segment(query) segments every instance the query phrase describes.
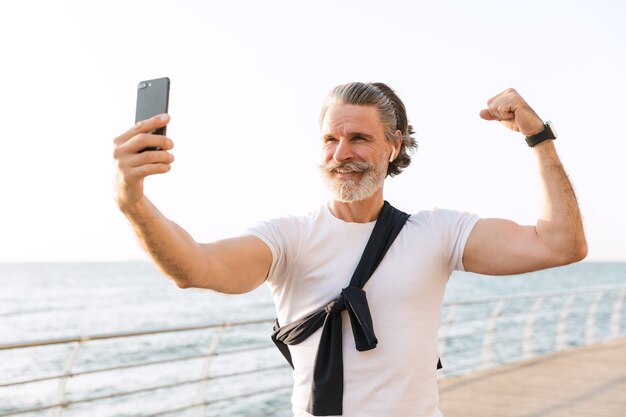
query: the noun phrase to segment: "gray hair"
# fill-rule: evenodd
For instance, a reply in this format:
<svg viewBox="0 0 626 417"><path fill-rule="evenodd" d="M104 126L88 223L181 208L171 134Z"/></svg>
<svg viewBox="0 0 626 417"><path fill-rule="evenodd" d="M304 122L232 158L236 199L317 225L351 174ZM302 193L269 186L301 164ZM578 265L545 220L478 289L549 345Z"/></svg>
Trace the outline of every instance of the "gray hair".
<svg viewBox="0 0 626 417"><path fill-rule="evenodd" d="M334 104L345 104L369 106L376 106L379 116L384 128L386 140L390 142L397 140L395 133L398 129L402 136L402 142L399 154L389 165L387 175L394 176L400 174L402 170L410 165L412 153L416 150L418 146L416 141L412 135L415 133L412 126L408 122L405 106L393 90L384 83L369 83L354 82L336 86L329 94L320 114L320 126L328 109Z"/></svg>

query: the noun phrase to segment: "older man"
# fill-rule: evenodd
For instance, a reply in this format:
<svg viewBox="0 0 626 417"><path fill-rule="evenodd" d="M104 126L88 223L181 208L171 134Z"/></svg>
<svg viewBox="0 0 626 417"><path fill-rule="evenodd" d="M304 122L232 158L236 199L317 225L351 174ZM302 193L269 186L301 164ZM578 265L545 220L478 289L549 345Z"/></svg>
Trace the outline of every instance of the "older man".
<svg viewBox="0 0 626 417"><path fill-rule="evenodd" d="M170 171L172 140L149 132L170 122L167 114L141 122L114 140L117 165L117 205L130 221L142 243L160 269L181 287L206 288L225 293L245 293L267 282L277 307L278 317L274 337L294 369L293 411L295 416L332 415L367 417L439 416L436 378L437 352L436 338L444 289L450 275L454 269L493 275L516 274L576 262L586 257L587 249L582 223L574 192L556 153L552 126L543 122L515 90L509 89L488 100L482 119L499 121L505 126L521 133L537 158L545 193L542 213L535 226L522 226L504 219L481 219L468 213L438 209L406 215L383 201L384 178L398 174L410 164L410 154L416 147L403 103L393 91L383 83L350 83L333 88L321 113L322 178L334 193L332 200L305 216L274 219L251 228L243 235L206 244L197 243L182 228L162 215L143 194L144 177ZM399 222L385 249L379 249L384 217ZM367 273L361 272L361 259L380 257ZM160 147L159 151L139 152L146 147Z"/></svg>

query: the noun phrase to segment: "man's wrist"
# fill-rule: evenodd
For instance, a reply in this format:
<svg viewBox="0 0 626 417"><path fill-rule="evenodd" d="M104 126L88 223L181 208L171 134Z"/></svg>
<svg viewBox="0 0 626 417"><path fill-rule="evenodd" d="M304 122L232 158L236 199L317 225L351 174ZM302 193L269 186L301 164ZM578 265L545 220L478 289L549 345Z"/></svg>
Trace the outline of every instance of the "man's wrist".
<svg viewBox="0 0 626 417"><path fill-rule="evenodd" d="M533 147L547 140L553 140L557 138L556 130L553 125L550 121L549 121L544 124L542 129L535 134L526 136L526 141L529 147Z"/></svg>
<svg viewBox="0 0 626 417"><path fill-rule="evenodd" d="M119 209L125 216L133 218L136 217L142 217L146 213L147 209L148 202L144 195L139 200L131 203L123 203L118 205Z"/></svg>
<svg viewBox="0 0 626 417"><path fill-rule="evenodd" d="M535 127L527 132L524 132L526 137L529 137L537 134L541 132L545 129L545 123L541 120L539 119Z"/></svg>

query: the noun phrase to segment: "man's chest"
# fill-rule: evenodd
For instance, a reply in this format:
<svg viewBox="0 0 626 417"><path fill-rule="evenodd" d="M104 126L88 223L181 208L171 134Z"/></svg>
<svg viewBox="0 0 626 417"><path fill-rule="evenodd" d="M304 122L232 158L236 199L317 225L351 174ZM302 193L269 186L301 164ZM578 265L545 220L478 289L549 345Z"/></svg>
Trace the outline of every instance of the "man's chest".
<svg viewBox="0 0 626 417"><path fill-rule="evenodd" d="M364 287L371 307L380 307L392 314L403 305L429 303L442 296L447 279L447 270L438 246L429 240L428 236L406 233L400 234ZM342 289L348 286L354 271L360 259L368 236L364 236L352 245L336 244L318 245L316 241L304 242L298 257L291 266L282 300L275 300L280 304L288 304L290 320L307 314L323 306L338 297Z"/></svg>

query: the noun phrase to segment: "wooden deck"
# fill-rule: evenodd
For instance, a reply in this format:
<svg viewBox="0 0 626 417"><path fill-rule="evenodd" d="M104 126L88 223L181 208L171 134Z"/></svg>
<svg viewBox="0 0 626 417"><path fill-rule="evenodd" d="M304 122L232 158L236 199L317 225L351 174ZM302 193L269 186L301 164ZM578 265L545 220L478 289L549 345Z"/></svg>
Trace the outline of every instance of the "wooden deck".
<svg viewBox="0 0 626 417"><path fill-rule="evenodd" d="M440 401L440 408L445 417L611 417L626 417L626 337L607 342L579 348L539 357L513 364L487 370L464 376L447 378L439 381Z"/></svg>

